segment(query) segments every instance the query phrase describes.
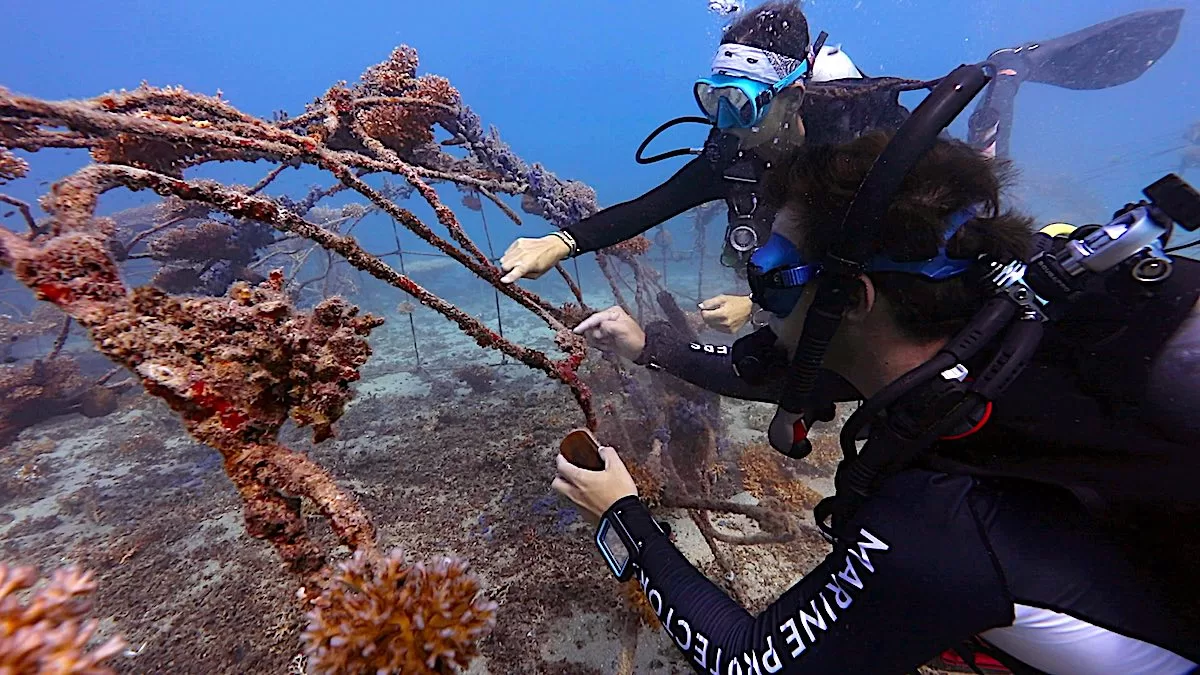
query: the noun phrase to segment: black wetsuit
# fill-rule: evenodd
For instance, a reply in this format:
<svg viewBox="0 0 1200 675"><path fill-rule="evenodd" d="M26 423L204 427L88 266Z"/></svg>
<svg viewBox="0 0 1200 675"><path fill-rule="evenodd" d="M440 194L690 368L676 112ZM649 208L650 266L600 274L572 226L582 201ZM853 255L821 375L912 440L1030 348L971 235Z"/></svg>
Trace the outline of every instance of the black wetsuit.
<svg viewBox="0 0 1200 675"><path fill-rule="evenodd" d="M719 136L715 131L710 138L709 151L688 163L664 183L638 198L609 207L564 229L576 240L578 253L596 251L632 238L688 210L712 201L725 200L729 206L730 223L742 220L756 229L764 241L773 221L775 211L756 197L757 182L770 164L753 152L740 151L730 144L713 147ZM806 132L805 142L820 145L846 142L868 131L878 129L896 130L908 116L908 111L900 105L897 91L885 89L857 95L852 99L829 99L815 94L806 96L801 112ZM861 80L845 86L863 86L868 80Z"/></svg>
<svg viewBox="0 0 1200 675"><path fill-rule="evenodd" d="M1165 458L1197 456L1194 444L1169 439L1124 403L1101 403L1096 386L1138 394L1154 387L1125 368L1128 357L1145 364L1130 333L1097 349L1073 349L1090 358L1082 367L1055 351L1054 342L996 403L992 419L970 438L934 446L931 458L886 480L841 531L852 534L820 565L755 618L699 573L672 545L637 499L629 497L613 506L643 547L637 558L638 576L664 627L700 673L871 673L909 671L945 650L979 635L1006 652L1003 659L1019 672L1188 672L1189 662L1200 662L1200 599L1193 573L1200 550L1200 519L1195 508L1197 459L1170 466ZM730 350L685 342L660 323L648 329L647 347L639 362L660 367L722 394L772 401L785 360L774 362L759 385L738 384ZM1178 270L1181 293L1165 293L1161 305L1144 307L1140 334L1160 346L1191 316L1194 323L1200 265L1182 264ZM1153 507L1126 518L1116 527L1087 510L1090 490L1117 471L1130 496ZM1071 645L1088 644L1080 636L1091 635L1109 654L1080 655ZM1178 351L1177 372L1196 370L1186 347ZM1107 457L1127 456L1132 447L1141 459L1131 465L1109 465ZM1089 365L1104 372L1087 379L1075 375ZM988 476L990 460L1008 457L996 464L1002 476ZM1187 412L1197 413L1194 397Z"/></svg>
<svg viewBox="0 0 1200 675"><path fill-rule="evenodd" d="M1169 650L1192 661L1200 661L1200 637L1194 627L1163 611L1162 589L1142 584L1139 565L1067 497L1050 491L919 470L907 470L889 479L857 513L847 529L858 535L834 548L821 564L754 617L695 569L658 529L649 512L635 497L614 504L634 538L642 543L636 575L664 628L700 673L907 673L944 651L989 630L1011 626L1019 606L1048 609ZM1042 670L1055 673L1054 665L1041 662ZM1183 666L1166 672L1188 672Z"/></svg>

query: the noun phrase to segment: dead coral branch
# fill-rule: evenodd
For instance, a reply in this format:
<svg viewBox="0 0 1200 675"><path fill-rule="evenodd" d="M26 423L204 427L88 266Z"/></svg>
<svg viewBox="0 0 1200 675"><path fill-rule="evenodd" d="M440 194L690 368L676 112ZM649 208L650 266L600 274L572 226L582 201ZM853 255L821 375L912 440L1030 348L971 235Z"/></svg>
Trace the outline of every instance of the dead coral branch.
<svg viewBox="0 0 1200 675"><path fill-rule="evenodd" d="M588 390L575 373L585 354L584 343L566 330L555 307L516 285L500 284L501 273L463 231L452 211L440 199L428 181L442 180L473 188L485 195L525 193L529 186L502 178L482 158L454 159L429 142L432 124L453 125L460 101L458 94L443 78L415 77L416 52L402 47L387 61L367 71L355 87L334 86L304 115L306 135L290 131L296 120L275 124L243 114L222 100L175 89L143 89L105 95L85 101L47 101L0 92L0 146L31 151L59 147L90 147L98 163L54 185L42 206L53 214L51 235L92 227L97 197L115 186L149 190L195 203L205 203L236 218L265 223L312 240L346 257L351 264L412 294L413 283L361 249L352 238L323 231L277 200L205 182L182 180L183 168L213 161L269 161L282 165L312 164L332 173L342 184L362 194L377 207L546 322L567 356L559 361L512 343L454 312L441 311L448 303L434 301L428 294L417 299L443 313L483 346L499 349L569 385L590 426L596 426ZM382 172L403 176L429 204L456 244L436 236L428 226L362 179L363 172ZM546 172L538 167L519 176L539 185L548 181ZM378 118L379 111L390 111L391 118ZM417 100L438 105L413 105Z"/></svg>

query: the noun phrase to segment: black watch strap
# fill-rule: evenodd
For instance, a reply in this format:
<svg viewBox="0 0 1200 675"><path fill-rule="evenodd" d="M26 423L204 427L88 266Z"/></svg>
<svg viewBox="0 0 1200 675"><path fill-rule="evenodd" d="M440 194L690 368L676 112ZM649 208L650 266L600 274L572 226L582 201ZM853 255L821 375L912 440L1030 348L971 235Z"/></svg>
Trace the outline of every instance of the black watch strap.
<svg viewBox="0 0 1200 675"><path fill-rule="evenodd" d="M630 495L619 500L608 508L603 517L619 520L633 539L638 550L630 552L634 562L638 562L646 543L655 537L668 536L663 528L654 519L648 508L636 495Z"/></svg>

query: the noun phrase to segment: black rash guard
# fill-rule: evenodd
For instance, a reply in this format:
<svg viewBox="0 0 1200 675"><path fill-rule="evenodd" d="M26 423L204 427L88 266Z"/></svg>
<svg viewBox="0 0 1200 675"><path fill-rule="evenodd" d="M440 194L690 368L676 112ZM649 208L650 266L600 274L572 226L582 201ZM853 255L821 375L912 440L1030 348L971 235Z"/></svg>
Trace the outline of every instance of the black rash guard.
<svg viewBox="0 0 1200 675"><path fill-rule="evenodd" d="M642 545L638 576L664 627L701 673L903 672L978 634L1008 654L1020 672L1084 673L1109 672L1185 673L1200 659L1200 629L1188 567L1198 557L1195 515L1161 515L1151 523L1121 532L1134 540L1116 541L1067 492L1026 480L975 477L926 468L894 475L857 514L847 531L859 533L758 617L751 616L695 570L666 539L638 500L629 497L613 506ZM1082 437L1094 458L1127 446L1141 448L1151 473L1155 471L1151 450L1164 442L1154 434L1142 439L1131 421L1102 424L1113 413L1070 403L1083 394L1066 395L1080 384L1051 366L1030 367L1013 397L979 437L986 456L988 444L1025 447L1041 444L1048 459ZM638 361L722 394L770 402L787 363L765 349L766 377L757 386L742 382L733 368L733 348L687 341L662 322L648 326L646 346ZM1195 293L1177 303L1190 318L1162 322L1180 327L1163 352L1181 373L1194 369L1196 362L1172 356L1172 345L1196 343L1188 327L1196 324ZM1065 392L1047 410L1041 390ZM765 328L748 338L772 335ZM1043 472L1034 462L1033 481Z"/></svg>
<svg viewBox="0 0 1200 675"><path fill-rule="evenodd" d="M664 629L698 672L719 675L818 673L908 673L949 648L981 635L1038 672L1187 673L1200 658L1196 629L1162 611L1157 590L1142 584L1134 561L1104 535L1068 496L1018 483L1009 484L913 469L892 476L859 510L845 530L856 535L835 547L823 562L757 616L751 615L699 572L678 552L637 497L627 497L612 506L639 545L634 573Z"/></svg>
<svg viewBox="0 0 1200 675"><path fill-rule="evenodd" d="M664 183L638 198L606 208L594 215L563 229L575 239L579 253L593 252L632 238L688 210L709 202L725 199L732 184L723 178L708 159L701 157L689 162Z"/></svg>
<svg viewBox="0 0 1200 675"><path fill-rule="evenodd" d="M754 183L766 163L748 151L734 153L719 165L703 155L691 161L664 183L638 198L609 207L579 222L564 228L575 240L578 253L593 252L632 238L688 210L709 202L727 199L739 184ZM899 103L899 91L887 88L860 93L852 97L822 95L823 84L817 83L805 96L801 114L805 124L806 142L823 145L847 142L871 130L899 128L910 112ZM834 89L849 90L860 87L869 88L876 79L866 78L861 80L838 82ZM769 219L764 225L769 229Z"/></svg>
<svg viewBox="0 0 1200 675"><path fill-rule="evenodd" d="M699 387L723 396L761 402L776 402L785 371L782 367L774 369L772 375L760 383L752 384L740 377L733 365L733 349L730 345L701 343L686 340L667 321L655 321L645 327L645 347L634 363L656 370L662 370Z"/></svg>
<svg viewBox="0 0 1200 675"><path fill-rule="evenodd" d="M724 396L752 401L776 403L789 365L786 351L776 346L776 338L770 327L765 327L731 345L707 343L687 340L666 321L655 321L645 327L645 345L635 364L663 371L706 390ZM829 402L857 401L863 398L847 381L829 371L822 369L817 382L817 390L822 392ZM751 382L734 367L734 354L738 349L736 345L744 341L756 343L754 347L762 377Z"/></svg>

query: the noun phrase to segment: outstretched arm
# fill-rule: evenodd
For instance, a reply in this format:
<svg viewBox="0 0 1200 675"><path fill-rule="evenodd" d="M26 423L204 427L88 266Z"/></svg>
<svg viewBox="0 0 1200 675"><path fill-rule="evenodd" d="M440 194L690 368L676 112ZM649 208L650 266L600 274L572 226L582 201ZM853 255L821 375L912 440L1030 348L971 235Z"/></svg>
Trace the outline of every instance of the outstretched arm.
<svg viewBox="0 0 1200 675"><path fill-rule="evenodd" d="M660 321L649 324L646 328L645 346L635 363L657 370L661 370L711 392L735 398L763 402L777 401L783 370L778 371L779 377L771 377L761 383L752 385L739 376L734 366L732 346L699 343L686 340L667 322ZM755 335L761 335L770 329L763 328Z"/></svg>
<svg viewBox="0 0 1200 675"><path fill-rule="evenodd" d="M788 364L786 352L775 345L777 340L770 328L763 328L737 341L735 345L709 344L686 340L666 322L653 322L646 327L643 349L634 362L656 370L661 370L706 390L728 397L761 402L775 403L779 400L780 389L785 381ZM848 382L829 371L822 371L817 386L831 403L858 400L862 397ZM734 354L740 346L756 351L758 364L754 364L761 373L761 377L748 379L739 374L734 364Z"/></svg>
<svg viewBox="0 0 1200 675"><path fill-rule="evenodd" d="M725 188L722 179L707 159L701 157L691 161L664 183L638 198L609 207L573 225L564 228L575 240L579 253L592 252L630 239L692 208L725 197Z"/></svg>
<svg viewBox="0 0 1200 675"><path fill-rule="evenodd" d="M636 199L609 207L561 231L539 238L520 238L510 245L501 259L502 283L512 283L522 278L536 279L572 254L572 244L577 254L595 251L628 240L669 219L699 205L723 198L725 188L722 179L705 158L699 158L687 164L665 183Z"/></svg>

